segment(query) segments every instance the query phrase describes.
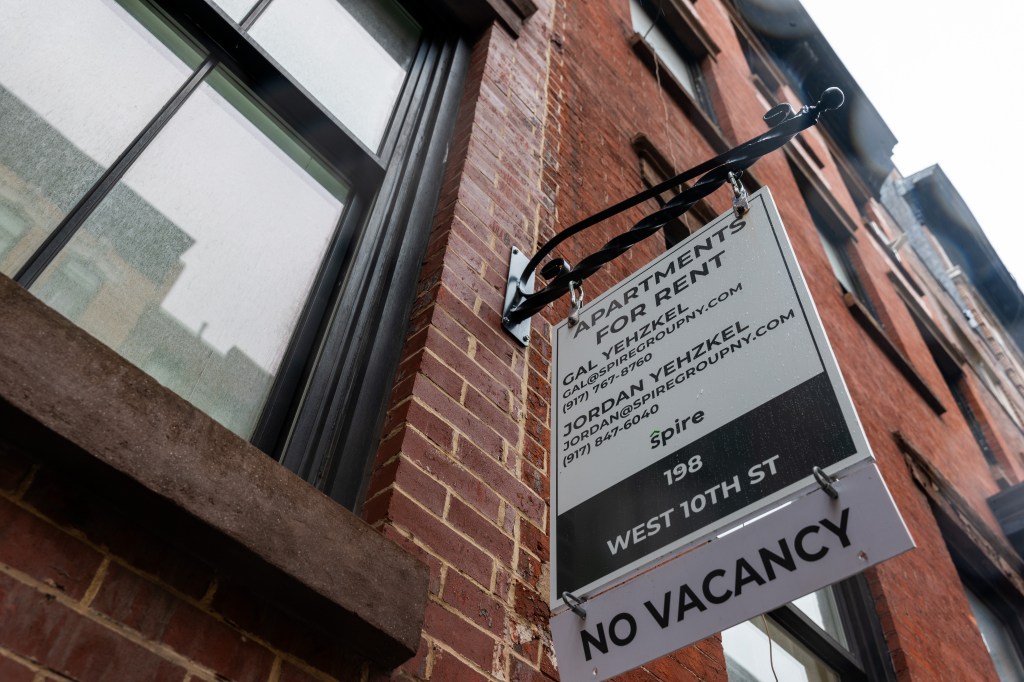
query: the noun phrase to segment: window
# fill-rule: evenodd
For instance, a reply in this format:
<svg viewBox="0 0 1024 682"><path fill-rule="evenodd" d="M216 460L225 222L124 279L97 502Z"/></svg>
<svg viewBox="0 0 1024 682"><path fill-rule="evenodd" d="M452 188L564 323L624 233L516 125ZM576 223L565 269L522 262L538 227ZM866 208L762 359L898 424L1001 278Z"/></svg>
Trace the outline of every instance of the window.
<svg viewBox="0 0 1024 682"><path fill-rule="evenodd" d="M866 583L862 577L854 577L839 584L816 591L774 611L731 628L722 633L729 682L772 682L776 679L799 682L836 682L852 680L888 681L893 675L880 625L874 611Z"/></svg>
<svg viewBox="0 0 1024 682"><path fill-rule="evenodd" d="M1024 679L1024 660L1018 650L1011 630L983 600L965 585L965 592L983 640L996 668L1000 680L1004 682L1015 682Z"/></svg>
<svg viewBox="0 0 1024 682"><path fill-rule="evenodd" d="M0 6L0 200L0 270L197 407L350 505L357 499L362 461L377 436L364 426L379 419L400 337L378 342L376 329L404 324L403 307L384 305L389 295L410 300L415 274L394 274L416 265L424 248L453 110L450 94L457 86L459 44L393 0L238 0L161 2L157 0L12 0ZM362 429L342 424L355 410L359 395Z"/></svg>
<svg viewBox="0 0 1024 682"><path fill-rule="evenodd" d="M773 106L779 102L778 94L781 88L781 83L768 59L760 49L755 47L753 42L743 34L739 26L735 26L737 37L754 83L762 95Z"/></svg>
<svg viewBox="0 0 1024 682"><path fill-rule="evenodd" d="M645 136L639 135L633 141L633 146L639 158L641 179L646 188L650 189L678 175L669 162ZM666 249L670 248L718 216L705 200L702 199L689 210L678 218L672 220L662 228ZM685 189L685 186L678 186L653 198L659 208L665 206L669 200Z"/></svg>
<svg viewBox="0 0 1024 682"><path fill-rule="evenodd" d="M701 66L701 59L707 55L716 53L718 49L704 31L694 13L685 0L629 0L631 19L636 38L635 47L645 46L653 55L655 69L665 68L667 73L659 73L659 78L665 78L670 85L681 90L686 100L695 104L712 122L716 121Z"/></svg>
<svg viewBox="0 0 1024 682"><path fill-rule="evenodd" d="M840 682L837 673L822 660L778 626L774 620L764 617L750 620L723 632L723 646L726 652L727 675L730 682L770 682L775 679L799 682Z"/></svg>
<svg viewBox="0 0 1024 682"><path fill-rule="evenodd" d="M844 292L850 293L857 297L859 301L870 308L870 302L863 290L857 273L847 254L845 241L836 236L834 228L831 228L818 211L811 207L811 214L819 237L834 274Z"/></svg>

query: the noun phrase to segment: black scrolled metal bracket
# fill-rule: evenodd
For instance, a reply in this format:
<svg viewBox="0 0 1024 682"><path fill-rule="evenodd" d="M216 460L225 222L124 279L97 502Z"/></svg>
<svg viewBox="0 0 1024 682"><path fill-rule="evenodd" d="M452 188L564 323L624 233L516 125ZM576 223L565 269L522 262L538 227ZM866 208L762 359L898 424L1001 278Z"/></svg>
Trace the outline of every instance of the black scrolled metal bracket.
<svg viewBox="0 0 1024 682"><path fill-rule="evenodd" d="M702 199L730 181L730 174L740 174L763 156L782 147L796 135L814 125L824 111L838 109L846 99L840 88L832 87L824 91L816 104L804 107L798 112L786 103L775 106L763 116L770 127L768 131L668 180L582 220L556 234L529 261L517 248L513 247L501 325L522 345L527 345L529 338L529 319L546 305L568 292L571 285L577 286L608 262L620 256L637 243L653 235L666 224L682 215ZM554 259L542 269L541 276L549 280L547 285L532 293L536 268L559 244L582 231L666 191L673 189L699 176L699 180L667 202L661 209L644 217L629 230L613 238L595 253L584 258L573 268L563 259Z"/></svg>

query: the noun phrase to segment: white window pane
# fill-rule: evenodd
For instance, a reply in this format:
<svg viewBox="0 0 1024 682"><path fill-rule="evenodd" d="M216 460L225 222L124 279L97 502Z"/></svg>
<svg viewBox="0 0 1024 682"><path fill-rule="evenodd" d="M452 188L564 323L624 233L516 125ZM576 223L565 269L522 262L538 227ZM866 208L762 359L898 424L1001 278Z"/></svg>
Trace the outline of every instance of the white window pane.
<svg viewBox="0 0 1024 682"><path fill-rule="evenodd" d="M831 587L827 587L793 601L793 605L806 615L819 627L845 648L850 648L843 630L835 597Z"/></svg>
<svg viewBox="0 0 1024 682"><path fill-rule="evenodd" d="M179 394L244 437L250 435L263 406L301 310L341 215L347 189L226 78L217 72L191 96L33 286L34 293Z"/></svg>
<svg viewBox="0 0 1024 682"><path fill-rule="evenodd" d="M667 36L660 29L655 22L656 15L649 14L640 4L637 0L630 0L631 16L634 29L653 50L658 57L688 94L693 98L698 98L692 70L694 67L687 58L678 51Z"/></svg>
<svg viewBox="0 0 1024 682"><path fill-rule="evenodd" d="M835 243L819 230L818 234L832 268L833 272L845 291L852 293L858 292L853 274L850 270L844 257L840 251L842 246Z"/></svg>
<svg viewBox="0 0 1024 682"><path fill-rule="evenodd" d="M374 151L379 147L418 45L420 29L392 0L369 3L347 0L275 0L256 22L250 32L254 39L357 137Z"/></svg>
<svg viewBox="0 0 1024 682"><path fill-rule="evenodd" d="M840 682L838 675L822 661L768 619L771 643L764 630L764 620L759 617L721 632L726 661L729 682L774 682L775 678L789 682Z"/></svg>
<svg viewBox="0 0 1024 682"><path fill-rule="evenodd" d="M5 0L0 3L0 225L0 272L13 276L78 201L186 79L201 56L142 3L129 0Z"/></svg>

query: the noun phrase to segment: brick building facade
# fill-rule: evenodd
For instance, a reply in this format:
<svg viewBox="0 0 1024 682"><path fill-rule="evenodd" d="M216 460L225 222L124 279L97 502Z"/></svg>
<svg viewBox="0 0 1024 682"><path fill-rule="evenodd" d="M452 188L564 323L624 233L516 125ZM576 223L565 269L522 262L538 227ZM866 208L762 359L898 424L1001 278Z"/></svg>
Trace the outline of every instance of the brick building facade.
<svg viewBox="0 0 1024 682"><path fill-rule="evenodd" d="M526 348L500 327L511 248L532 253L558 230L764 132L763 113L779 102L811 105L828 85L844 89L847 104L750 169L746 186L771 188L880 469L918 547L852 579L625 674L626 680L769 680L768 630L775 662L814 680L1019 680L1024 642L1024 580L1019 519L1024 471L1024 361L1019 350L1021 293L938 168L902 178L890 163L894 137L798 3L743 0L483 0L418 2L80 0L62 7L7 0L0 7L0 297L0 680L539 680L559 678L548 622L551 332L570 308L563 298L533 318ZM568 241L556 254L575 264L659 205L655 198ZM590 299L666 250L659 233L585 281ZM724 188L666 231L672 240L732 206Z"/></svg>

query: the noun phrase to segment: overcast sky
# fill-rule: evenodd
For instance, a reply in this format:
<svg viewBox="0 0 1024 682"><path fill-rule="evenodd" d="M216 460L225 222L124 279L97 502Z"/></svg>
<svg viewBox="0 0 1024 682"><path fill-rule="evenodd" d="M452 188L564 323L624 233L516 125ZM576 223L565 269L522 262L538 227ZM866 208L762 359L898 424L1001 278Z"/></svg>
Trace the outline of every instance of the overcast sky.
<svg viewBox="0 0 1024 682"><path fill-rule="evenodd" d="M957 188L1019 285L1024 283L1024 214L1017 202L1024 196L1024 188L1015 176L1016 165L1024 161L1024 131L1019 127L1024 115L1024 42L1019 31L1024 24L1024 0L979 0L967 3L944 0L865 0L842 2L835 0L802 0L807 10L898 139L893 161L905 176L938 163Z"/></svg>

